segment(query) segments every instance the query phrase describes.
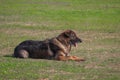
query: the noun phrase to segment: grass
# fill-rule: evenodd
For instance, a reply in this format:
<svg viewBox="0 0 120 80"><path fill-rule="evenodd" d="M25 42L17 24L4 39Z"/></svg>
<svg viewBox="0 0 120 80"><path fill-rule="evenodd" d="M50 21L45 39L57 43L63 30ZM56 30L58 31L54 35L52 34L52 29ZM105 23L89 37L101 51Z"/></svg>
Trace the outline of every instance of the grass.
<svg viewBox="0 0 120 80"><path fill-rule="evenodd" d="M118 0L45 0L14 0L16 1L10 0L0 0L0 43L1 41L0 48L0 80L119 80L120 70L119 65L120 67L120 53L119 55L120 49L120 36L119 38L120 32L119 33L120 28L120 22L119 24L120 18L120 9L119 11L120 5L120 1ZM71 55L75 55L81 57L85 57L87 61L83 62L65 61L44 60L40 59L18 59L14 58L11 56L14 50L14 47L19 43L24 40L30 39L37 40L42 40L56 36L60 33L67 29L71 29L77 32L77 33L83 41L83 43L79 44L77 48L72 48Z"/></svg>

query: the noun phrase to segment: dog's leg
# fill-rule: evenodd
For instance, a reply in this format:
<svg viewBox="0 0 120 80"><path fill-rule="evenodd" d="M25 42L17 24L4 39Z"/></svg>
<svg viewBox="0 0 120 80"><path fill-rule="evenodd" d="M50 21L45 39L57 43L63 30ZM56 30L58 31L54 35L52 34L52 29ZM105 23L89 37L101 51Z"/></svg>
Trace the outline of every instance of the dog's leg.
<svg viewBox="0 0 120 80"><path fill-rule="evenodd" d="M65 56L64 52L60 51L56 54L55 59L56 60L64 60L64 61L68 59L65 58L66 54Z"/></svg>
<svg viewBox="0 0 120 80"><path fill-rule="evenodd" d="M58 55L57 60L61 60L65 61L67 60L80 61L85 61L85 59L84 58L80 58L73 56L59 56Z"/></svg>
<svg viewBox="0 0 120 80"><path fill-rule="evenodd" d="M76 56L70 56L76 60L74 61L85 61L85 59L84 58L80 58Z"/></svg>
<svg viewBox="0 0 120 80"><path fill-rule="evenodd" d="M55 59L63 61L71 60L75 60L76 59L71 56L57 56L57 58Z"/></svg>
<svg viewBox="0 0 120 80"><path fill-rule="evenodd" d="M85 59L74 56L67 56L62 52L59 51L58 55L56 55L55 59L57 60L61 60L65 61L69 60L80 61L85 61Z"/></svg>
<svg viewBox="0 0 120 80"><path fill-rule="evenodd" d="M29 57L29 53L25 50L22 50L18 51L18 52L16 57L23 58L28 58Z"/></svg>

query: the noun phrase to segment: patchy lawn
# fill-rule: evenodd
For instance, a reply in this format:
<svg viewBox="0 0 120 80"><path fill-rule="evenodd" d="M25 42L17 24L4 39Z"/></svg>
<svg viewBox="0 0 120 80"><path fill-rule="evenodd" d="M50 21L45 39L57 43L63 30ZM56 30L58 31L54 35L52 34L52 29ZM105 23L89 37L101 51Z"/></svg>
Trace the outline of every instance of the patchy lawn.
<svg viewBox="0 0 120 80"><path fill-rule="evenodd" d="M1 41L0 48L0 80L120 80L120 31L119 33L120 27L120 14L119 16L120 10L120 1L118 0L82 0L45 0L47 1L41 0L36 0L38 1L32 0L14 0L16 1L10 0L0 0L0 43ZM43 40L47 38L51 38L56 36L60 33L67 29L71 29L75 31L83 41L83 43L79 44L77 48L72 47L71 55L75 55L80 57L84 57L86 60L85 62L63 61L59 61L39 59L17 59L12 57L13 52L16 45L21 42L25 40L31 39L34 40Z"/></svg>

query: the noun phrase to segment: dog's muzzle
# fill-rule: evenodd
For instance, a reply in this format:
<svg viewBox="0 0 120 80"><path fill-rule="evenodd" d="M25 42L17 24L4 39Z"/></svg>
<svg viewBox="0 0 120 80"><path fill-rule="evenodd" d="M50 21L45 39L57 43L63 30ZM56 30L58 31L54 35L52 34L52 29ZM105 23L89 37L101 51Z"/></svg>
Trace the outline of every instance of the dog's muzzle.
<svg viewBox="0 0 120 80"><path fill-rule="evenodd" d="M72 40L70 41L73 46L74 44L74 47L77 47L77 44L82 42L82 40L78 38L74 39L76 40Z"/></svg>

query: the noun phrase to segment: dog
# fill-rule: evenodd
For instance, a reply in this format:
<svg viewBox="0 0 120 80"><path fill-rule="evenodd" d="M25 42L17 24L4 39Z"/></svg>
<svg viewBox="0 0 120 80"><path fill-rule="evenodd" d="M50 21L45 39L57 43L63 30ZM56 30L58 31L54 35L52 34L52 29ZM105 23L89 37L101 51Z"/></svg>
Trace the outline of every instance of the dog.
<svg viewBox="0 0 120 80"><path fill-rule="evenodd" d="M48 39L41 41L27 40L22 42L17 46L16 47L14 50L14 57L19 58L29 58L44 59L50 59L62 61L72 60L75 61L82 61L86 60L84 58L80 58L76 56L71 56L69 55L71 50L71 47L74 46L76 47L78 43L80 43L83 41L79 38L78 38L75 32L71 30L66 30L56 37L49 39Z"/></svg>

